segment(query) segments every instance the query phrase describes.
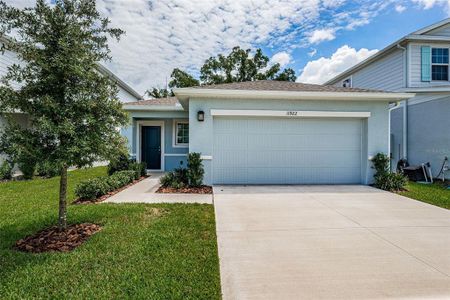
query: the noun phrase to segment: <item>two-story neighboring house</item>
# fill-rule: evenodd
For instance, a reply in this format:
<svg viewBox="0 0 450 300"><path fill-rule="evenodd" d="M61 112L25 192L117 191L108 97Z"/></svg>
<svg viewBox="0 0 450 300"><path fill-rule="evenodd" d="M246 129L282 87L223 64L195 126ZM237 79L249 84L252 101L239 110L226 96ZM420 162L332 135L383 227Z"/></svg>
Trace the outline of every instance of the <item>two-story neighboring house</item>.
<svg viewBox="0 0 450 300"><path fill-rule="evenodd" d="M325 83L327 85L375 89L398 92L407 92L416 93L415 97L397 104L391 108L391 146L392 165L394 169L399 158L406 158L410 164L418 164L430 161L434 175L438 173L445 157L450 155L450 87L449 66L450 32L450 18L412 33L391 44L377 53Z"/></svg>
<svg viewBox="0 0 450 300"><path fill-rule="evenodd" d="M125 103L129 102L133 102L142 100L142 96L112 72L102 65L99 64L98 67L99 72L107 76L117 84L118 89L118 97L121 102ZM19 60L17 56L13 51L5 50L2 54L0 51L0 78L4 76L7 72L8 66L19 63ZM17 122L23 126L28 126L29 122L29 119L27 115L20 113L15 113L13 117L15 118ZM0 111L0 132L6 121L4 117ZM0 49L4 43L8 43L8 39L0 36ZM0 164L2 160L2 158L0 154Z"/></svg>

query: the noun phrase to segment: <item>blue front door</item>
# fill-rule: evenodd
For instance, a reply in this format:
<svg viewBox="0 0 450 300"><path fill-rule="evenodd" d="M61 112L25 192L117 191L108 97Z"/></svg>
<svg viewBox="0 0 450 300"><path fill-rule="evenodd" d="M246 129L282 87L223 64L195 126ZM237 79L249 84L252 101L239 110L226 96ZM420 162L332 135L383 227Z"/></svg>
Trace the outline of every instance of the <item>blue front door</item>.
<svg viewBox="0 0 450 300"><path fill-rule="evenodd" d="M161 168L161 126L143 126L142 128L141 157L141 161L146 163L147 169L160 170Z"/></svg>

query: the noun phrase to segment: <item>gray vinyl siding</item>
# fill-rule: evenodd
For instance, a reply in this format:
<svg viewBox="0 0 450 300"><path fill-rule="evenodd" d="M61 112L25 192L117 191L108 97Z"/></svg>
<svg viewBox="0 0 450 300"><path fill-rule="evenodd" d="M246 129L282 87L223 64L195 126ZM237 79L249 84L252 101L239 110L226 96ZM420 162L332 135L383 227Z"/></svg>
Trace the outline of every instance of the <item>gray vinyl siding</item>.
<svg viewBox="0 0 450 300"><path fill-rule="evenodd" d="M423 162L430 162L433 170L433 175L438 172L443 160L445 156L450 157L450 118L449 114L450 110L450 95L437 100L415 104L408 107L408 160L410 164L419 164ZM450 177L450 173L447 171L447 177Z"/></svg>
<svg viewBox="0 0 450 300"><path fill-rule="evenodd" d="M4 76L7 72L7 68L13 64L17 64L19 61L16 54L13 52L6 50L4 53L0 52L0 78ZM3 45L0 41L0 47ZM18 85L14 86L17 87L17 86Z"/></svg>
<svg viewBox="0 0 450 300"><path fill-rule="evenodd" d="M404 107L402 106L398 108L391 111L391 155L392 161L391 165L393 170L395 170L397 163L399 159L403 158L403 152L404 148L403 141L403 113Z"/></svg>
<svg viewBox="0 0 450 300"><path fill-rule="evenodd" d="M396 49L383 57L372 63L362 69L357 71L351 75L352 79L352 87L359 88L367 88L372 89L393 91L405 87L404 67L405 61L403 51L404 50ZM342 80L333 85L337 86L342 86Z"/></svg>
<svg viewBox="0 0 450 300"><path fill-rule="evenodd" d="M439 48L450 48L450 43L411 43L408 45L410 56L409 60L410 66L409 73L410 77L409 82L409 87L424 87L441 86L446 85L447 87L450 83L449 81L441 81L421 82L421 46L427 46Z"/></svg>
<svg viewBox="0 0 450 300"><path fill-rule="evenodd" d="M446 25L430 31L425 34L429 35L444 36L450 36L450 25Z"/></svg>

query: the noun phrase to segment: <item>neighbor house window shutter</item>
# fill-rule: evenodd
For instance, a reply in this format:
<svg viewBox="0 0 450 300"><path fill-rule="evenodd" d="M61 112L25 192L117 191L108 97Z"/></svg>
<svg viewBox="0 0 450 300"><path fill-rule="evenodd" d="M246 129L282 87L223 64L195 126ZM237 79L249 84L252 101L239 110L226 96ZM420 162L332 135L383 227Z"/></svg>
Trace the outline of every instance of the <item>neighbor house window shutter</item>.
<svg viewBox="0 0 450 300"><path fill-rule="evenodd" d="M431 80L431 47L429 46L422 46L421 49L421 81L424 82L430 82Z"/></svg>

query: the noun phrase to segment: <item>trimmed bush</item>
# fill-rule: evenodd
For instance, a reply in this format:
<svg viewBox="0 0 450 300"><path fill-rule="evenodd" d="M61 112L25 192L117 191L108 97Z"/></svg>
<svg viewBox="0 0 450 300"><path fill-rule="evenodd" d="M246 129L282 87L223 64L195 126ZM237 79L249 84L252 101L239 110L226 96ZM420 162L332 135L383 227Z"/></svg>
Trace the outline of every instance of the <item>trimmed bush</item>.
<svg viewBox="0 0 450 300"><path fill-rule="evenodd" d="M75 191L76 196L83 200L93 200L99 197L104 195L110 191L110 187L107 181L107 177L101 177L97 178L91 179L82 182L77 185Z"/></svg>
<svg viewBox="0 0 450 300"><path fill-rule="evenodd" d="M129 158L128 154L124 153L122 153L115 159L111 160L109 164L108 165L108 175L111 175L119 171L128 170L130 169L130 165L132 162Z"/></svg>
<svg viewBox="0 0 450 300"><path fill-rule="evenodd" d="M204 170L202 162L200 153L189 153L188 156L188 162L187 177L189 185L189 186L194 187L198 187L202 185L203 183Z"/></svg>
<svg viewBox="0 0 450 300"><path fill-rule="evenodd" d="M38 176L49 178L57 176L61 175L60 174L60 168L56 165L49 162L41 162L37 164L36 168L36 172Z"/></svg>
<svg viewBox="0 0 450 300"><path fill-rule="evenodd" d="M375 181L374 186L380 189L388 191L398 191L403 190L407 182L407 178L403 174L397 173L392 173L390 170L390 158L386 155L382 153L379 153L372 158L373 167L376 171L374 177Z"/></svg>
<svg viewBox="0 0 450 300"><path fill-rule="evenodd" d="M187 186L189 186L188 181L188 170L184 168L180 167L179 167L161 177L160 180L162 187L169 187L177 189L183 188Z"/></svg>
<svg viewBox="0 0 450 300"><path fill-rule="evenodd" d="M10 180L12 177L12 170L13 168L11 163L5 160L1 165L0 168L0 180Z"/></svg>
<svg viewBox="0 0 450 300"><path fill-rule="evenodd" d="M96 178L81 182L76 186L75 193L78 198L82 200L94 200L110 192L118 189L134 181L135 180L136 172L132 170L126 170L117 172L110 176Z"/></svg>
<svg viewBox="0 0 450 300"><path fill-rule="evenodd" d="M135 171L135 179L139 179L141 177L146 175L146 164L143 162L140 163L136 162L132 162L129 166L129 170L131 170Z"/></svg>

